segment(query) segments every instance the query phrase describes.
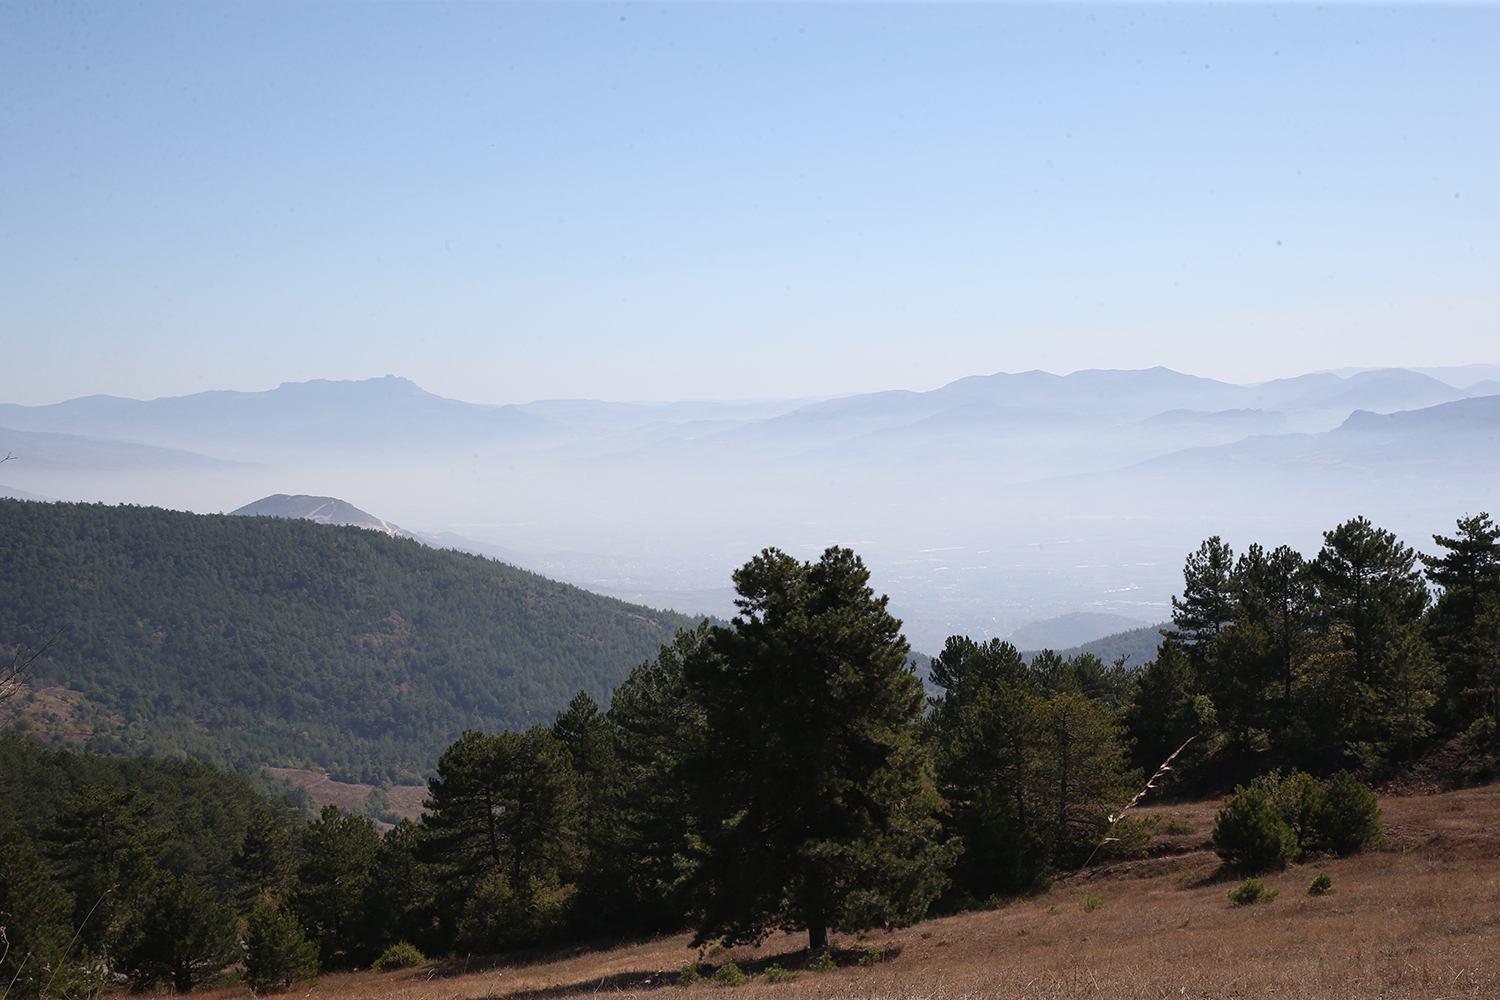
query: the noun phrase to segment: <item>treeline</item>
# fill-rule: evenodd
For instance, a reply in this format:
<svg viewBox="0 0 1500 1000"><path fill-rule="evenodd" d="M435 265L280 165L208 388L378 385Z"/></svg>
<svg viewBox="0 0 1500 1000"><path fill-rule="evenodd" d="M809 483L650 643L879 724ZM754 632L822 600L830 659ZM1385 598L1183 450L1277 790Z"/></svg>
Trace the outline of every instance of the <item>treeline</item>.
<svg viewBox="0 0 1500 1000"><path fill-rule="evenodd" d="M0 976L12 996L84 996L122 975L143 983L181 979L172 956L191 950L198 926L214 926L220 900L231 898L240 880L234 860L252 820L269 805L245 778L197 761L107 757L46 749L14 732L0 733ZM276 807L291 820L299 811L289 801ZM186 960L188 968L199 969L204 959L197 954ZM221 936L219 953L235 961Z"/></svg>
<svg viewBox="0 0 1500 1000"><path fill-rule="evenodd" d="M439 753L465 729L519 728L554 717L580 687L602 697L692 618L625 604L495 562L361 529L274 518L199 515L155 508L0 500L0 655L56 641L34 665L35 688L53 685L81 695L71 708L27 720L42 736L63 731L96 753L180 753L250 773L264 765L314 768L357 783L414 782L430 771Z"/></svg>
<svg viewBox="0 0 1500 1000"><path fill-rule="evenodd" d="M1220 746L1230 751L1267 750L1286 762L1307 765L1346 758L1379 779L1411 764L1430 741L1462 735L1485 740L1495 735L1500 709L1500 534L1487 513L1459 519L1454 536L1434 536L1437 555L1422 555L1362 517L1325 532L1323 547L1310 559L1285 546L1269 551L1255 544L1237 557L1219 537L1210 538L1186 560L1183 597L1174 600L1174 632L1140 676L1133 726L1141 759L1158 759L1190 736L1198 736L1200 757Z"/></svg>
<svg viewBox="0 0 1500 1000"><path fill-rule="evenodd" d="M150 923L191 904L216 915L220 943L237 935L247 974L262 988L291 982L314 968L415 960L413 956L476 953L565 938L693 927L698 943L758 941L774 929L805 931L815 954L833 931L895 925L1045 886L1055 872L1140 847L1152 825L1118 816L1164 759L1201 778L1248 760L1308 770L1251 784L1216 834L1226 859L1253 868L1260 840L1231 844L1232 821L1269 834L1268 857L1357 849L1378 839L1378 809L1346 767L1390 773L1413 759L1427 740L1494 732L1500 533L1479 514L1425 559L1361 518L1332 529L1314 558L1254 546L1238 559L1216 538L1188 558L1172 630L1153 661L1140 666L1044 653L1028 664L1009 643L951 637L929 668L938 695L926 698L899 627L853 552L834 548L808 564L769 549L733 574L741 613L727 627L705 622L684 630L616 687L606 708L580 692L550 726L465 732L440 755L421 824L404 822L380 838L370 820L328 808L310 824L268 807L246 823L226 876L196 875L197 898L156 854L154 890L136 894L138 919L88 922L99 884L66 845L90 802L72 800L37 837L36 869L54 882L93 957L124 975L168 977L183 991L221 958L180 959L171 969L139 960ZM114 828L128 828L137 805L113 799Z"/></svg>
<svg viewBox="0 0 1500 1000"><path fill-rule="evenodd" d="M289 805L263 806L218 832L215 864L174 868L168 854L181 799L87 770L123 762L49 751L15 736L7 737L6 787L28 784L55 806L17 817L5 837L6 893L0 911L16 947L0 966L18 995L79 992L112 978L189 990L234 962L257 990L289 985L324 968L403 963L428 955L481 953L561 938L696 928L700 940L757 941L775 927L806 930L812 947L825 948L830 931L919 920L936 900L962 905L964 838L979 835L1005 805L987 801L965 811L944 806L956 774L978 781L962 756L980 736L967 728L994 699L993 680L1010 669L1034 718L1012 745L1030 761L1014 798L1036 822L1022 857L1031 874L997 881L998 889L1038 880L1053 863L1073 863L1106 821L1106 800L1121 793L1128 760L1118 715L1125 676L1090 657L1025 665L1007 645L952 642L932 668L951 695L932 718L898 623L866 586L868 572L852 551L831 548L817 563L800 563L770 549L734 575L743 613L729 628L700 622L631 672L603 710L583 692L550 725L488 734L468 730L440 756L422 823L404 822L380 837L371 820L329 808L307 823ZM64 785L26 776L76 767L90 761ZM153 774L169 762L139 761L132 766Z"/></svg>

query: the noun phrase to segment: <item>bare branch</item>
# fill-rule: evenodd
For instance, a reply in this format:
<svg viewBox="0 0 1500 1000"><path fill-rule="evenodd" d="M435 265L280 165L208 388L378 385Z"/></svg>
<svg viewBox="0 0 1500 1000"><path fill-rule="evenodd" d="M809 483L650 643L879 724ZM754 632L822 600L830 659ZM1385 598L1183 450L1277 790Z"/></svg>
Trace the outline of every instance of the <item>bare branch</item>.
<svg viewBox="0 0 1500 1000"><path fill-rule="evenodd" d="M23 645L17 646L8 665L0 666L0 700L4 700L17 692L30 678L30 673L34 663L56 643L64 628L60 627L39 649L33 651Z"/></svg>

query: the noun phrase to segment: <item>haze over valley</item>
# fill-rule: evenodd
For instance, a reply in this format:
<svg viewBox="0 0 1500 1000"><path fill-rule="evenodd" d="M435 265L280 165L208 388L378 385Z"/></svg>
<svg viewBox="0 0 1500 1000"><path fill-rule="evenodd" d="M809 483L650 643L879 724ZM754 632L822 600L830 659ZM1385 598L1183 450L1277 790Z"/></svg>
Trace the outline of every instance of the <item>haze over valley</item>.
<svg viewBox="0 0 1500 1000"><path fill-rule="evenodd" d="M211 392L145 401L97 395L45 406L0 405L1 447L17 457L0 468L0 480L12 495L152 505L203 512L232 511L271 493L337 498L437 545L467 549L634 602L691 613L731 614L730 572L766 545L809 559L834 542L861 552L917 650L936 651L947 635L1006 636L1027 623L1079 612L1114 615L1139 624L1167 619L1186 552L1218 533L1238 549L1252 541L1315 552L1323 530L1360 513L1421 549L1463 513L1492 509L1500 480L1500 365L1450 369L1325 372L1246 387L1166 370L1003 373L963 379L929 392L896 391L785 401L634 403L566 399L496 407L442 398L397 375L359 381L288 383L267 392Z"/></svg>

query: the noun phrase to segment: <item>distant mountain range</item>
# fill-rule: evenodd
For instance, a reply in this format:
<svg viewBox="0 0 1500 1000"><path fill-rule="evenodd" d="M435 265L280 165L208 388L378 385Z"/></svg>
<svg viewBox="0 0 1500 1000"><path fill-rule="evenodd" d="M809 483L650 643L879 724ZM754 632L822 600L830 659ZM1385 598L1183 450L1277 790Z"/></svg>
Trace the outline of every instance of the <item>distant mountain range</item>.
<svg viewBox="0 0 1500 1000"><path fill-rule="evenodd" d="M10 487L33 495L221 511L268 494L351 497L434 544L480 551L592 589L698 612L732 614L730 572L768 544L807 558L834 541L861 551L919 649L936 651L947 634L1006 635L1022 624L1079 610L1148 621L1166 618L1185 554L1208 535L1316 550L1322 531L1361 513L1420 547L1464 513L1500 506L1500 365L1459 369L1328 372L1240 386L1166 370L1003 373L962 379L930 392L892 391L818 400L641 404L565 400L496 407L443 399L401 378L287 384L261 393L213 392L146 402L95 395L39 408L0 404L0 450L18 456L0 469Z"/></svg>

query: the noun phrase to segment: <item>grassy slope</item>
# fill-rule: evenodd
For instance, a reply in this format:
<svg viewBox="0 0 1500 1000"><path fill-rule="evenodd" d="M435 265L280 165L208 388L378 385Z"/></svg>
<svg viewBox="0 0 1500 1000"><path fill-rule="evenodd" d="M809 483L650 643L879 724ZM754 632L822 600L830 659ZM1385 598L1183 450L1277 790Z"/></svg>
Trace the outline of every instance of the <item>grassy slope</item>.
<svg viewBox="0 0 1500 1000"><path fill-rule="evenodd" d="M1156 838L1157 857L1110 863L1057 883L1051 891L1002 909L943 918L861 940L836 935L843 969L828 973L803 972L799 982L777 985L757 980L728 994L745 998L1055 998L1274 997L1278 998L1494 997L1500 990L1500 786L1382 800L1388 847L1353 858L1295 867L1264 877L1281 895L1268 905L1232 907L1224 893L1239 880L1223 878L1206 843L1218 802L1162 807L1159 811L1192 822L1194 833ZM499 962L474 959L387 974L364 972L326 976L309 997L421 1000L491 997L548 998L600 993L625 997L704 996L722 986L676 987L676 973L695 957L683 935L651 941L530 953ZM711 965L733 961L754 972L775 961L790 969L804 966L803 937L776 936L757 949L739 948L710 959ZM1305 889L1319 871L1332 875L1336 893L1310 898ZM869 968L853 964L868 945L882 949L886 960ZM236 987L205 994L223 1000L249 995ZM1087 911L1078 905L1092 895L1103 907Z"/></svg>

